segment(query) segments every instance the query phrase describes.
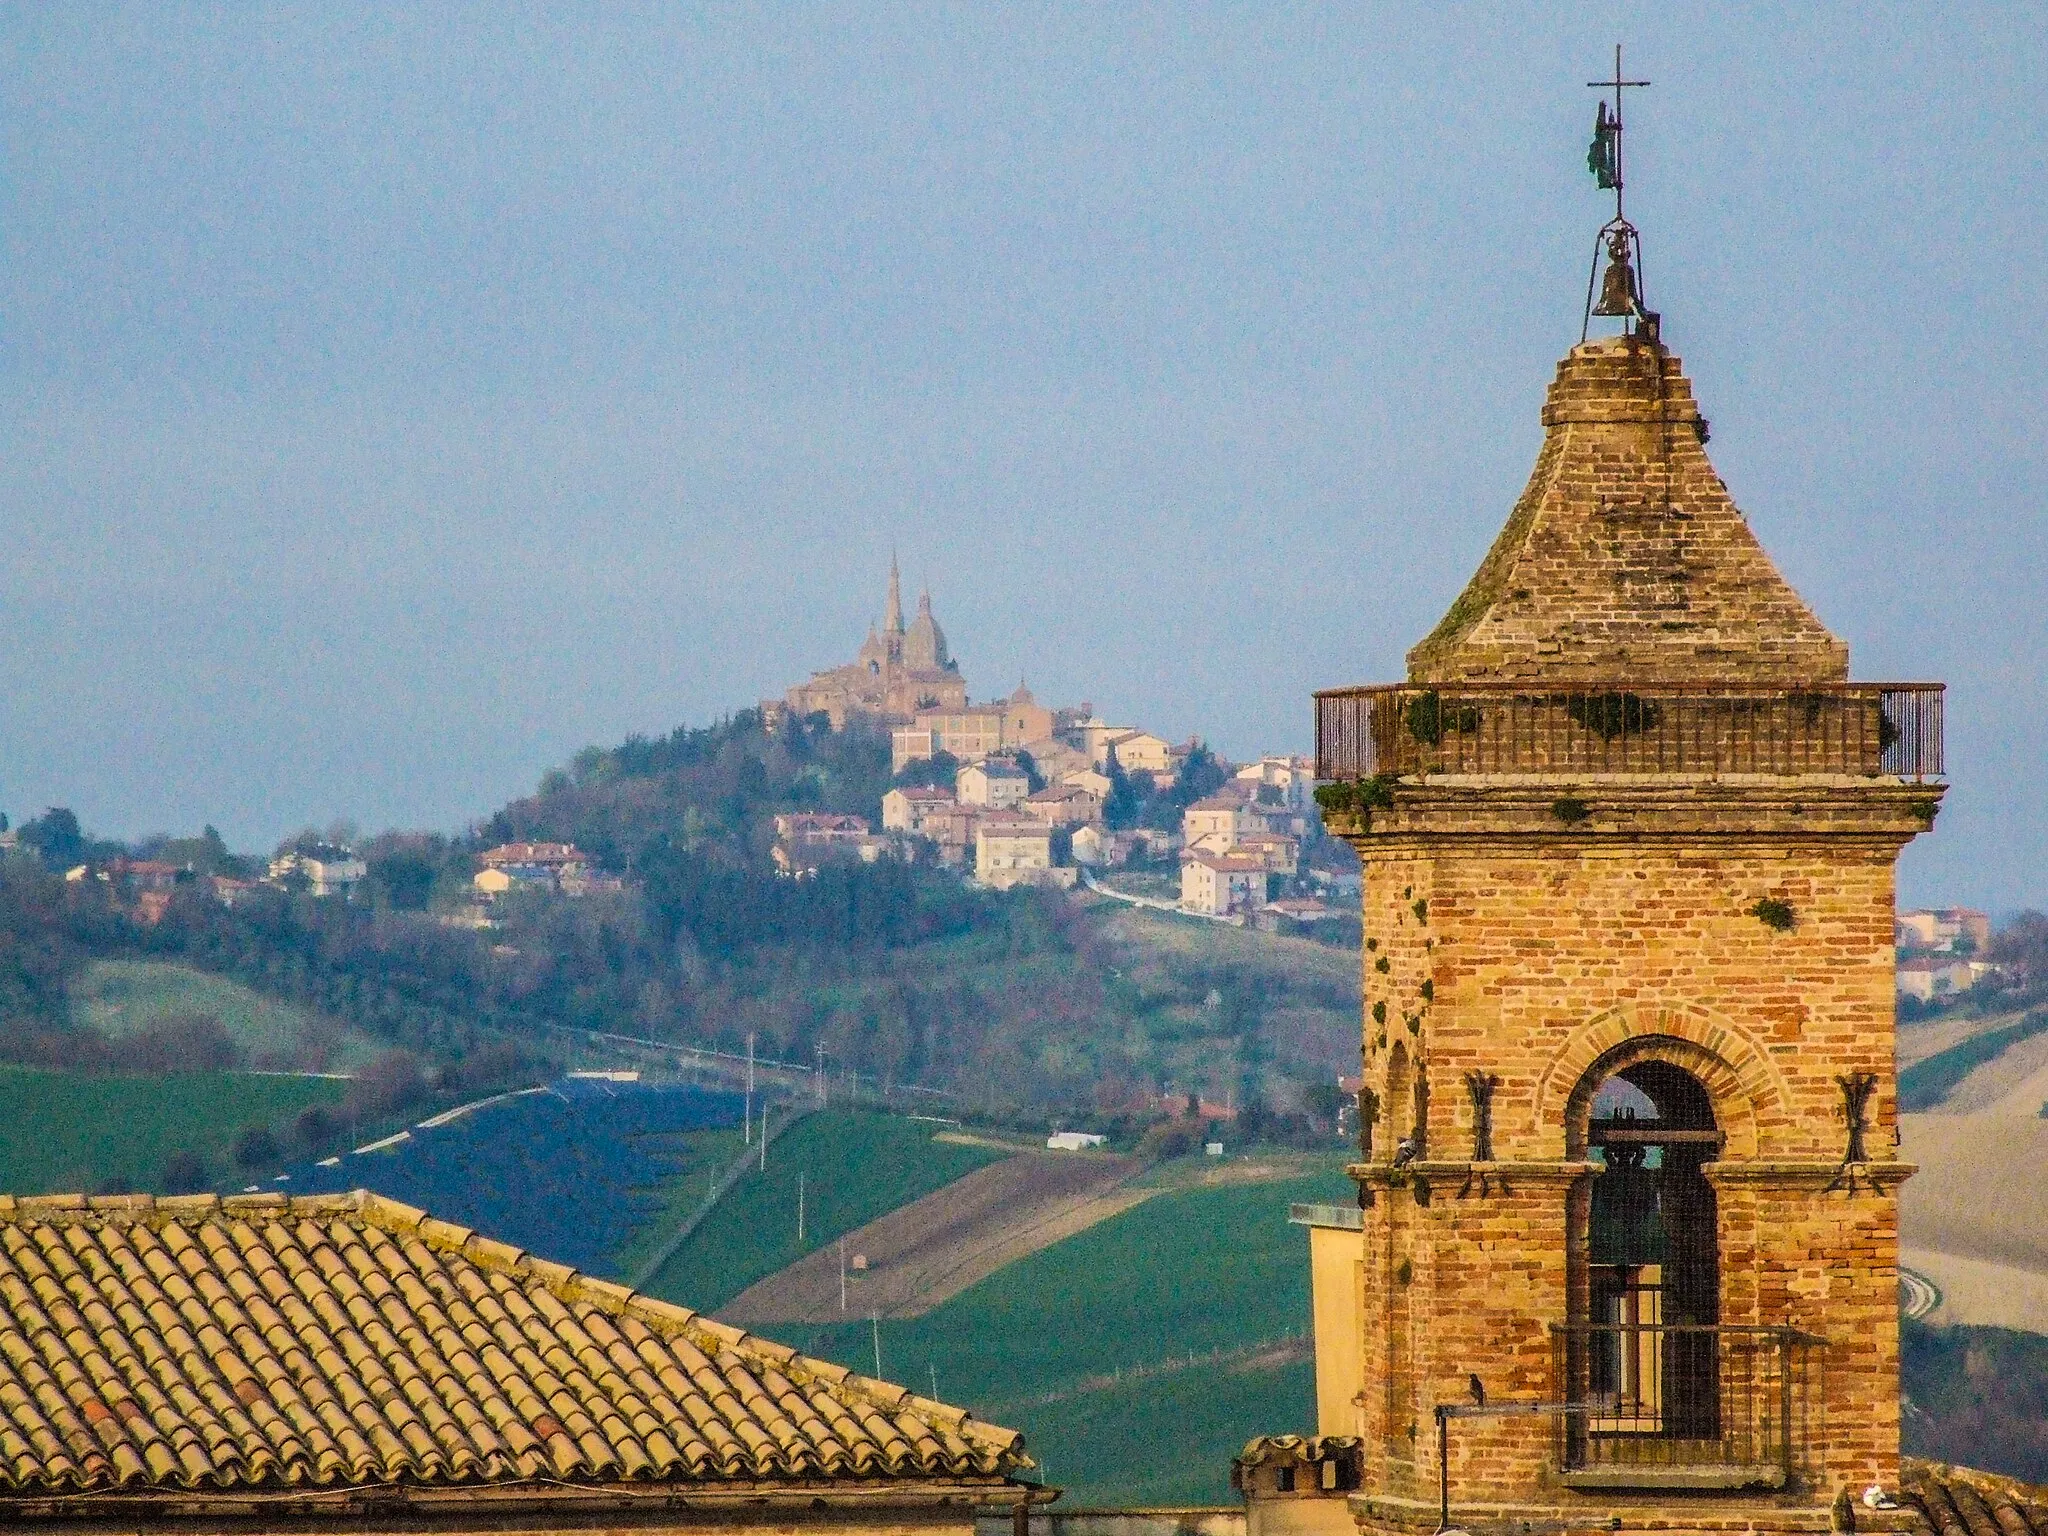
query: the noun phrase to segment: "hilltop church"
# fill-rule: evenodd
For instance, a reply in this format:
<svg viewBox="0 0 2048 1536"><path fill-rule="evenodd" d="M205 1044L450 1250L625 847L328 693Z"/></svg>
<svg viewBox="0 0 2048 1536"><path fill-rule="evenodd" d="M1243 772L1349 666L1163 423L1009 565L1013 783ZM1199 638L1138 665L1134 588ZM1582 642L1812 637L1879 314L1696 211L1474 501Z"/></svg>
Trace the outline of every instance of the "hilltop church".
<svg viewBox="0 0 2048 1536"><path fill-rule="evenodd" d="M868 716L889 724L907 723L922 711L965 710L968 687L933 614L929 590L921 594L916 618L905 625L899 570L892 556L884 616L879 632L872 626L853 662L822 672L789 689L781 706L801 718L818 712L827 715L834 730L844 729L849 717Z"/></svg>

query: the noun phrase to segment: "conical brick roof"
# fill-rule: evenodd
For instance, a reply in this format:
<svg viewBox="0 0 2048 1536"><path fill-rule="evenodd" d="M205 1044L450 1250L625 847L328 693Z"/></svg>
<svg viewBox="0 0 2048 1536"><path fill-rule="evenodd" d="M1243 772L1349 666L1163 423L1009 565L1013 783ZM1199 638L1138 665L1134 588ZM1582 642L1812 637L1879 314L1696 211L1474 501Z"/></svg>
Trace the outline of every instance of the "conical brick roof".
<svg viewBox="0 0 2048 1536"><path fill-rule="evenodd" d="M1408 653L1410 682L1421 684L1509 682L1527 678L1573 683L1658 683L1791 688L1846 680L1848 647L1826 630L1760 546L1705 453L1705 425L1679 360L1647 337L1620 336L1583 343L1560 362L1543 410L1545 439L1528 485L1478 571L1434 631Z"/></svg>

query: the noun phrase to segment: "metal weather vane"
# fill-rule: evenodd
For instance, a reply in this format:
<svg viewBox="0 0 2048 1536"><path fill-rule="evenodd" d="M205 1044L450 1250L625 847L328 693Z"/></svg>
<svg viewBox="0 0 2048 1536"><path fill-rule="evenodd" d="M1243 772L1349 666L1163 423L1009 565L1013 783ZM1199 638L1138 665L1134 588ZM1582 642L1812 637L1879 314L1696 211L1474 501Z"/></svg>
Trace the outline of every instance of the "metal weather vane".
<svg viewBox="0 0 2048 1536"><path fill-rule="evenodd" d="M1587 165L1600 189L1614 191L1615 215L1599 231L1589 278L1582 334L1583 341L1594 315L1635 321L1637 331L1656 339L1659 316L1644 306L1641 278L1641 237L1623 214L1623 92L1626 88L1645 87L1652 82L1623 78L1621 45L1616 44L1613 78L1586 83L1590 88L1613 91L1612 107L1604 98L1597 104L1593 138L1588 148ZM1609 262L1595 302L1595 281L1603 248Z"/></svg>

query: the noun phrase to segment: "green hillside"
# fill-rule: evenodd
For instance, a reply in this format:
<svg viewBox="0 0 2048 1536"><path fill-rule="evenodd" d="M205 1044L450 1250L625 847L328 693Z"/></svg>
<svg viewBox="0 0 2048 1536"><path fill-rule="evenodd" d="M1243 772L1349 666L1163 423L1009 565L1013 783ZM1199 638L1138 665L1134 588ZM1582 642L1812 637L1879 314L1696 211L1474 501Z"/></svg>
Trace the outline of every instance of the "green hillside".
<svg viewBox="0 0 2048 1536"><path fill-rule="evenodd" d="M166 1017L201 1015L217 1019L250 1062L344 1071L369 1059L377 1048L362 1036L309 1009L263 995L231 979L178 964L145 960L111 959L91 962L68 989L72 1023L117 1038L131 1035Z"/></svg>
<svg viewBox="0 0 2048 1536"><path fill-rule="evenodd" d="M1936 1327L1909 1319L1902 1319L1903 1447L1907 1453L1992 1470L2034 1483L2048 1481L2048 1337L1999 1328L1971 1326Z"/></svg>
<svg viewBox="0 0 2048 1536"><path fill-rule="evenodd" d="M768 1149L766 1170L749 1173L643 1288L649 1294L708 1312L814 1249L1007 1154L993 1149L933 1142L934 1124L878 1113L826 1110L807 1117ZM626 1274L696 1209L717 1169L697 1163L666 1186L668 1213L642 1230L618 1262L619 1273ZM796 1234L800 1175L803 1188L805 1238L800 1244Z"/></svg>
<svg viewBox="0 0 2048 1536"><path fill-rule="evenodd" d="M175 1152L197 1153L211 1171L225 1169L236 1133L245 1126L289 1121L309 1105L338 1103L346 1085L335 1080L228 1073L199 1073L164 1076L87 1076L44 1070L0 1066L0 1190L15 1194L90 1191L112 1188L158 1191L166 1162Z"/></svg>
<svg viewBox="0 0 2048 1536"><path fill-rule="evenodd" d="M1271 1183L1199 1188L1165 1194L1007 1267L919 1319L784 1330L786 1341L863 1370L872 1370L878 1332L884 1376L972 1407L983 1418L1022 1429L1072 1505L1228 1502L1228 1461L1252 1434L1313 1429L1313 1372L1304 1347L1311 1320L1306 1235L1285 1221L1290 1201L1349 1199L1355 1192L1332 1157L1325 1173Z"/></svg>

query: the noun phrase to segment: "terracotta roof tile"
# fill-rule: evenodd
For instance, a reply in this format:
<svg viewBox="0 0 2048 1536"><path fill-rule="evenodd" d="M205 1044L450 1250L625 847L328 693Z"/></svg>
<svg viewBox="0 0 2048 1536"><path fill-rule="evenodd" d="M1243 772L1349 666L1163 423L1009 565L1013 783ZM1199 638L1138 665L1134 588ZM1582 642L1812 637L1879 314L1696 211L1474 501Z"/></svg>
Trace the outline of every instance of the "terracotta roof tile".
<svg viewBox="0 0 2048 1536"><path fill-rule="evenodd" d="M1909 1459L1903 1463L1901 1499L1918 1517L1920 1536L2048 1536L2048 1488L1969 1469Z"/></svg>
<svg viewBox="0 0 2048 1536"><path fill-rule="evenodd" d="M1031 1466L1020 1436L948 1407L564 1267L369 1193L301 1198L0 1197L0 1496L506 1482L548 1478L581 1483L849 1478L999 1481Z"/></svg>

